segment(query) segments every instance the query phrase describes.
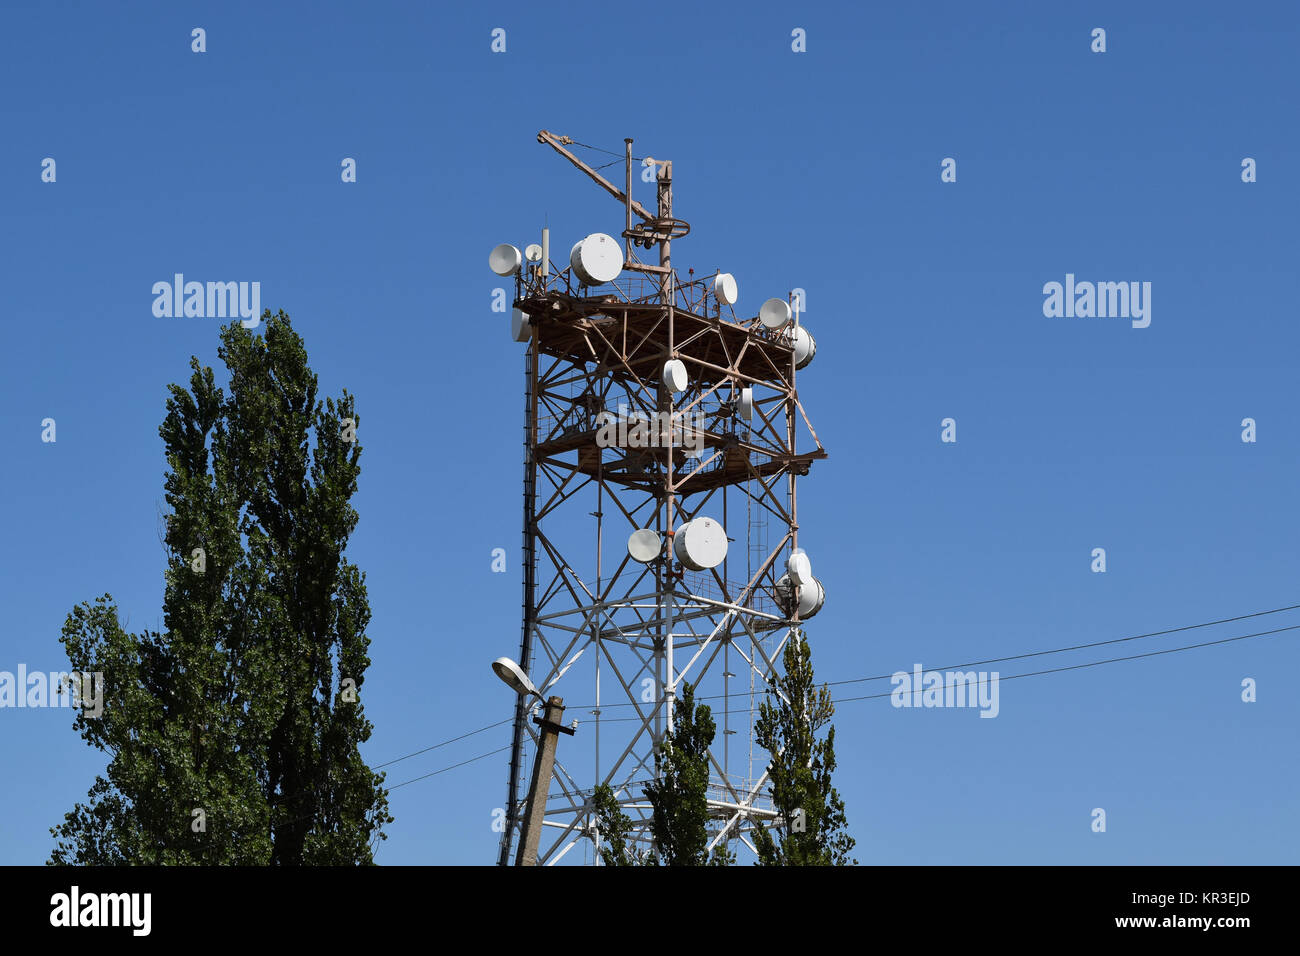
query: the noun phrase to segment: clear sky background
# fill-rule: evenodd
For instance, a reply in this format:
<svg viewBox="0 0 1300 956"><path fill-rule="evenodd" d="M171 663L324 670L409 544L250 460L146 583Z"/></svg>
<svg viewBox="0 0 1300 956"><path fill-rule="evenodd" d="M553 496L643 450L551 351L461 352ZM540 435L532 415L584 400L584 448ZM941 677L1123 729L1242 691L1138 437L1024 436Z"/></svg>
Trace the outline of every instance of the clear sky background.
<svg viewBox="0 0 1300 956"><path fill-rule="evenodd" d="M808 630L820 679L843 680L1103 640L1300 603L1297 521L1297 90L1300 14L1292 3L521 4L378 3L8 3L0 11L0 209L5 343L0 348L0 491L8 511L0 563L0 670L65 668L58 632L73 605L110 591L135 630L160 625L164 556L158 540L165 385L187 380L190 355L217 368L218 319L154 318L150 288L159 279L260 280L262 306L291 314L325 394L355 393L364 451L351 558L368 576L373 664L362 694L376 731L364 754L377 764L510 716L512 700L487 663L518 648L523 353L491 305L490 247L536 241L545 221L557 246L621 228L622 210L534 137L542 127L597 146L674 160L676 210L694 229L673 251L676 266L735 274L743 313L801 286L819 349L799 393L830 455L800 485L801 536L829 598ZM887 699L843 703L837 711L838 782L862 863L1297 863L1300 632L1012 682L1007 675L1300 623L1295 612L1147 641L1002 665L1001 711L892 709ZM53 846L47 830L84 794L104 761L74 734L68 710L0 710L0 863L43 863ZM395 790L383 864L494 862L507 753ZM1152 282L1152 322L1043 317L1043 283L1077 279ZM395 784L508 744L506 725L388 768ZM839 697L889 690L881 681L837 687ZM492 548L507 548L509 573L491 573ZM342 158L357 159L358 182L340 182ZM207 30L207 53L191 53L191 28ZM957 420L957 443L940 443L943 418ZM57 160L57 183L41 183L42 158ZM957 160L957 183L939 181L944 157ZM1242 183L1242 158L1257 160L1258 182ZM494 27L507 30L507 52L489 51ZM57 443L40 441L44 417L56 418ZM1240 700L1245 677L1258 680L1258 702ZM1090 571L1095 547L1107 549L1107 573ZM807 53L791 52L792 29L806 29ZM1107 52L1091 52L1093 27L1106 29ZM1258 442L1241 441L1244 417L1257 420ZM1105 834L1090 830L1094 807L1108 812Z"/></svg>

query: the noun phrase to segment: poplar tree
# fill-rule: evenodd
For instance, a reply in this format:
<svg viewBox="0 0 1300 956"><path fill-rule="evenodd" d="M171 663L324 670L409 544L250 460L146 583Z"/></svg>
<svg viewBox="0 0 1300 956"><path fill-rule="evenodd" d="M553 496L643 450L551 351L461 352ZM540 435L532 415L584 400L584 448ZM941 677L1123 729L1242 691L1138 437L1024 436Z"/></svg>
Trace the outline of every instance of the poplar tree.
<svg viewBox="0 0 1300 956"><path fill-rule="evenodd" d="M652 846L646 854L637 854L627 842L632 823L622 811L608 785L600 785L593 794L593 808L602 840L601 854L605 865L656 865L678 866L725 865L735 862L724 841L709 853L707 790L710 777L708 752L716 733L716 724L707 705L695 703L693 686L683 681L681 697L674 711L674 728L663 740L657 753L658 778L644 787L644 794L652 809L650 824Z"/></svg>
<svg viewBox="0 0 1300 956"><path fill-rule="evenodd" d="M56 840L50 864L370 864L390 817L383 775L370 770L357 750L372 734L360 696L367 669L370 613L363 573L343 556L358 516L351 504L360 472L355 399L347 392L322 400L302 341L285 314L267 312L263 338L234 321L222 330L218 355L229 370L229 393L216 385L212 369L191 358L189 390L172 383L160 432L165 451L166 553L163 631L124 631L111 594L80 604L68 615L61 637L73 669L104 674L104 710L98 719L79 712L73 726L89 744L110 757L106 770L52 832Z"/></svg>
<svg viewBox="0 0 1300 956"><path fill-rule="evenodd" d="M815 866L856 864L849 855L856 841L848 835L844 804L830 777L837 766L834 751L835 728L829 723L835 711L828 686L815 687L810 648L802 633L797 631L788 639L783 655L784 673L770 684L755 726L755 742L771 755L768 771L774 807L781 822L770 826L756 825L754 835L759 865Z"/></svg>
<svg viewBox="0 0 1300 956"><path fill-rule="evenodd" d="M608 784L602 783L594 789L591 803L593 816L600 839L600 856L605 866L621 866L638 865L644 861L629 842L629 835L632 825L630 818L623 812L612 789Z"/></svg>

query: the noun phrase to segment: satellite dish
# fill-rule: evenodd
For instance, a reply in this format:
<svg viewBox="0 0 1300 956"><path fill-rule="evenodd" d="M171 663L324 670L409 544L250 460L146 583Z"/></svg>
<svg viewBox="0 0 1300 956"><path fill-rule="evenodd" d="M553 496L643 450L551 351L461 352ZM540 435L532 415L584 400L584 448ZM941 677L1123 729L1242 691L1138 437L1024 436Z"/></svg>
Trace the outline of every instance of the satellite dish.
<svg viewBox="0 0 1300 956"><path fill-rule="evenodd" d="M619 276L623 268L624 261L622 247L612 236L596 232L575 244L570 253L570 265L584 285L598 285L610 282Z"/></svg>
<svg viewBox="0 0 1300 956"><path fill-rule="evenodd" d="M630 557L639 563L648 564L660 556L662 552L662 540L657 532L647 529L638 529L631 534L628 540L627 546Z"/></svg>
<svg viewBox="0 0 1300 956"><path fill-rule="evenodd" d="M681 392L686 389L688 382L688 375L684 363L678 359L672 359L664 364L662 376L665 386L674 392Z"/></svg>
<svg viewBox="0 0 1300 956"><path fill-rule="evenodd" d="M528 315L515 307L512 312L511 327L511 331L512 337L515 342L528 342L531 338L531 323Z"/></svg>
<svg viewBox="0 0 1300 956"><path fill-rule="evenodd" d="M527 246L524 252L525 258L531 263L541 262L543 252L542 247L538 244L534 243Z"/></svg>
<svg viewBox="0 0 1300 956"><path fill-rule="evenodd" d="M786 300L776 298L772 298L765 301L759 310L759 318L764 327L770 330L775 331L782 329L792 321L792 314L790 306Z"/></svg>
<svg viewBox="0 0 1300 956"><path fill-rule="evenodd" d="M725 305L734 305L738 299L738 287L734 276L728 273L720 273L714 279L714 293L719 302Z"/></svg>
<svg viewBox="0 0 1300 956"><path fill-rule="evenodd" d="M740 416L742 419L747 421L752 420L754 408L752 387L745 387L741 391L739 410Z"/></svg>
<svg viewBox="0 0 1300 956"><path fill-rule="evenodd" d="M707 517L698 517L683 524L676 532L673 539L674 554L680 563L693 571L701 571L719 566L726 559L728 543L725 531L719 523Z"/></svg>
<svg viewBox="0 0 1300 956"><path fill-rule="evenodd" d="M812 361L816 353L816 344L812 335L803 326L799 326L794 329L793 336L793 345L796 369L803 369Z"/></svg>
<svg viewBox="0 0 1300 956"><path fill-rule="evenodd" d="M786 563L789 578L794 585L805 586L814 581L811 571L810 561L803 549L796 548L792 552Z"/></svg>
<svg viewBox="0 0 1300 956"><path fill-rule="evenodd" d="M489 266L494 273L503 277L513 275L519 271L522 260L520 250L510 244L501 244L493 248L489 256Z"/></svg>
<svg viewBox="0 0 1300 956"><path fill-rule="evenodd" d="M798 611L801 620L807 620L816 614L824 604L826 591L818 579L812 578L807 585L799 586ZM787 573L777 581L774 590L777 603L788 617L793 615L795 609L794 590L795 586Z"/></svg>

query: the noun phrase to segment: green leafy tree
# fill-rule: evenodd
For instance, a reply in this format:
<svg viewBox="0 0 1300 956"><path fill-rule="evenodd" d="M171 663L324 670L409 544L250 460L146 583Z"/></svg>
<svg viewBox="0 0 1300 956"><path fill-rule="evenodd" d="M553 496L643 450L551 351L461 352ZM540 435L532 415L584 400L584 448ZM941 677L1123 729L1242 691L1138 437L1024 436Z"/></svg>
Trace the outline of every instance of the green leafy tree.
<svg viewBox="0 0 1300 956"><path fill-rule="evenodd" d="M796 631L787 642L784 654L784 674L770 686L755 726L755 741L772 755L769 770L773 803L782 820L777 827L756 826L754 835L759 865L799 866L851 865L857 862L849 856L856 842L848 835L844 804L831 779L836 763L834 751L833 703L827 685L816 688L807 639ZM826 726L825 737L818 734Z"/></svg>
<svg viewBox="0 0 1300 956"><path fill-rule="evenodd" d="M708 705L695 705L693 685L683 682L681 695L674 713L673 729L663 740L657 758L660 772L657 780L645 786L645 796L652 806L651 831L654 845L649 858L652 865L685 866L724 865L733 861L723 842L712 856L709 852L707 790L710 776L708 751L715 737L716 725Z"/></svg>
<svg viewBox="0 0 1300 956"><path fill-rule="evenodd" d="M89 744L111 756L106 771L57 828L51 864L368 864L390 816L382 776L370 770L357 750L372 734L359 697L368 664L370 614L363 574L342 555L359 516L350 504L360 473L354 397L320 401L303 342L285 314L266 312L264 338L234 322L222 330L218 354L230 371L229 395L215 385L212 369L191 358L190 390L172 384L160 433L168 462L164 631L127 634L109 594L70 612L61 639L74 669L105 674L102 717L78 711L74 726Z"/></svg>
<svg viewBox="0 0 1300 956"><path fill-rule="evenodd" d="M707 790L710 776L708 752L717 730L708 705L695 705L693 686L685 682L674 715L673 730L665 737L657 755L658 779L645 787L644 793L653 810L649 826L654 846L647 852L639 855L628 842L633 823L622 811L610 787L602 783L593 793L593 812L602 841L601 856L606 866L629 865L674 866L727 865L735 861L724 842L709 853Z"/></svg>
<svg viewBox="0 0 1300 956"><path fill-rule="evenodd" d="M611 787L607 784L599 784L592 793L592 811L601 840L600 851L602 862L607 866L618 866L639 865L641 861L634 851L629 841L629 834L632 828L632 821L622 810Z"/></svg>

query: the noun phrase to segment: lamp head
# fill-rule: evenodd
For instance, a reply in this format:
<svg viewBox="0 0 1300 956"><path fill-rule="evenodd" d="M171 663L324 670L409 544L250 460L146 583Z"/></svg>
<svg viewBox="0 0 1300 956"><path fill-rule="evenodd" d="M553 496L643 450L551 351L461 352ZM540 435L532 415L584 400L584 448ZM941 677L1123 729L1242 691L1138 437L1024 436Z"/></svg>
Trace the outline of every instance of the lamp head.
<svg viewBox="0 0 1300 956"><path fill-rule="evenodd" d="M525 672L514 661L507 657L501 657L494 661L491 666L498 677L518 694L523 695L527 694L541 698L540 694Z"/></svg>

